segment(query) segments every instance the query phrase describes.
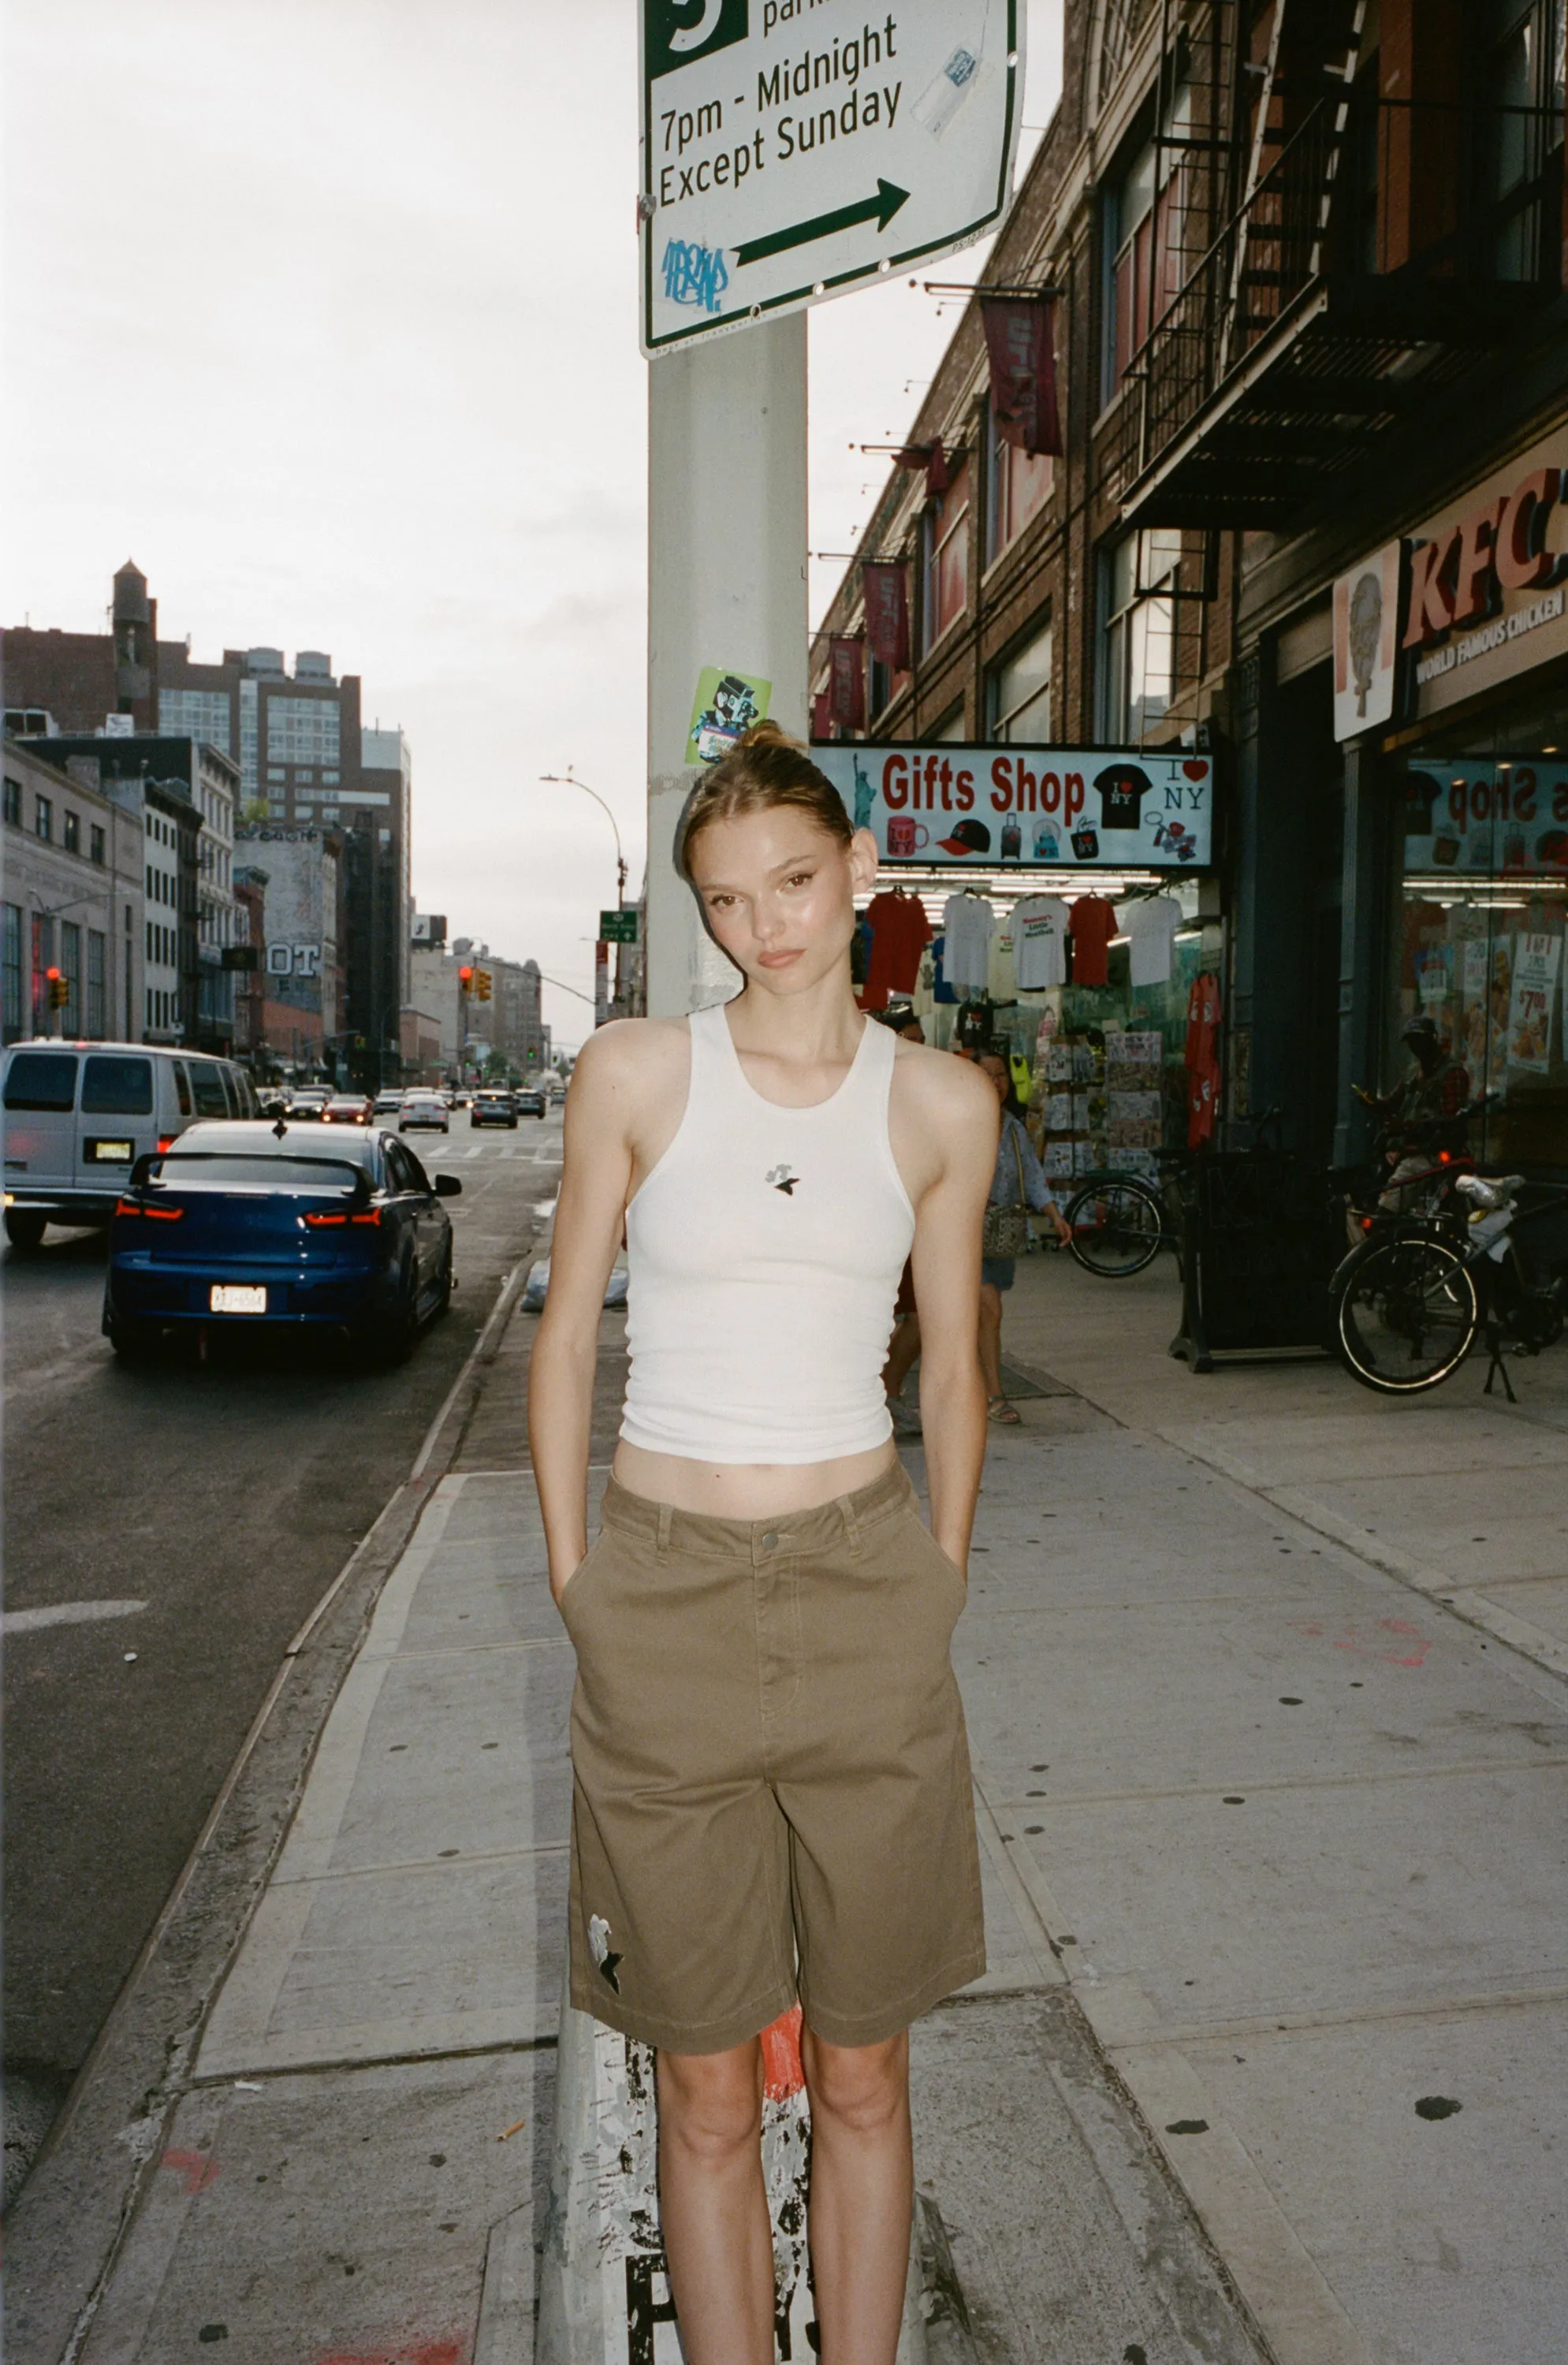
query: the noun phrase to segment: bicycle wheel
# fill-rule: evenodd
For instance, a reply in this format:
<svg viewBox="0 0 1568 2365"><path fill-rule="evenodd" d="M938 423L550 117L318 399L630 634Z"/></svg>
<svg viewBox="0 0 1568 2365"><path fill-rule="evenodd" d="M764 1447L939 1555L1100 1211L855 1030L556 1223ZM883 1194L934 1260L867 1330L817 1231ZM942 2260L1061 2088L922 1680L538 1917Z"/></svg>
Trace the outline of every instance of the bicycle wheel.
<svg viewBox="0 0 1568 2365"><path fill-rule="evenodd" d="M1475 1284L1459 1250L1429 1234L1396 1236L1371 1241L1347 1261L1334 1310L1337 1342L1347 1367L1361 1384L1383 1393L1415 1394L1439 1384L1459 1366L1473 1345L1480 1316Z"/></svg>
<svg viewBox="0 0 1568 2365"><path fill-rule="evenodd" d="M1149 1189L1128 1177L1089 1183L1073 1195L1065 1216L1070 1228L1070 1252L1085 1270L1106 1278L1126 1278L1145 1269L1157 1254L1165 1234L1159 1200Z"/></svg>

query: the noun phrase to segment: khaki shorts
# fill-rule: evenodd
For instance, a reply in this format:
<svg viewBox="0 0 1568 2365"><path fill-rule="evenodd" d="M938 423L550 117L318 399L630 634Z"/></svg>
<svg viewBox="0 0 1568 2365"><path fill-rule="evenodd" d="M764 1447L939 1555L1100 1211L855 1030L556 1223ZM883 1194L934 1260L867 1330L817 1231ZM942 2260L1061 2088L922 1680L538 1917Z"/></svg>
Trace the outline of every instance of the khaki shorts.
<svg viewBox="0 0 1568 2365"><path fill-rule="evenodd" d="M801 2000L808 2025L827 2042L850 2047L883 2041L986 1967L978 1855L966 1734L948 1644L966 1597L963 1581L920 1519L908 1476L899 1466L852 1496L771 1520L734 1521L677 1511L608 1483L598 1539L566 1588L562 1609L579 1663L572 1709L571 1994L577 2007L651 2046L694 2054L745 2042Z"/></svg>

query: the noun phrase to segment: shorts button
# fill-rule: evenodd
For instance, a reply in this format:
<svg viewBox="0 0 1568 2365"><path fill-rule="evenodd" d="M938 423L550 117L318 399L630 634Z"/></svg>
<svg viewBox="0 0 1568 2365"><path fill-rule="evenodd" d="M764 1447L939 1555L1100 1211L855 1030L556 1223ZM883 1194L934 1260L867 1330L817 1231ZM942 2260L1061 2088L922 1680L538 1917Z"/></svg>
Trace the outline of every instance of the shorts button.
<svg viewBox="0 0 1568 2365"><path fill-rule="evenodd" d="M761 1541L764 1548L770 1551L776 1549L779 1542L779 1535L775 1531L768 1531L762 1536Z"/></svg>

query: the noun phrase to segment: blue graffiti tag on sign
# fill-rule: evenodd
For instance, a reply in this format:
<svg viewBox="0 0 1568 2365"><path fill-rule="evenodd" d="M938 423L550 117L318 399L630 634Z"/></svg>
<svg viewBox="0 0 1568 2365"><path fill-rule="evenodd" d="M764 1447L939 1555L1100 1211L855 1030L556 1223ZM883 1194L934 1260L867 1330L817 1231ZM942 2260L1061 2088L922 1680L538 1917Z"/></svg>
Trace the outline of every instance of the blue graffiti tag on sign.
<svg viewBox="0 0 1568 2365"><path fill-rule="evenodd" d="M722 251L672 238L666 244L663 260L664 288L666 300L703 308L711 314L719 312L722 296L729 283L729 274Z"/></svg>

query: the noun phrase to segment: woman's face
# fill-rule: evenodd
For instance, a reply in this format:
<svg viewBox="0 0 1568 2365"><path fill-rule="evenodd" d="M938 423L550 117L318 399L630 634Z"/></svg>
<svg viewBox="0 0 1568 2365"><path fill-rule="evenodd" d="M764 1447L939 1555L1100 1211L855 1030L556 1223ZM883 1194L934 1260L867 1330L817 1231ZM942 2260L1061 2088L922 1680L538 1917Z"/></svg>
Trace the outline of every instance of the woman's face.
<svg viewBox="0 0 1568 2365"><path fill-rule="evenodd" d="M978 1061L981 1070L992 1083L1000 1102L1004 1104L1008 1096L1010 1086L1010 1078L1006 1063L997 1055L986 1054Z"/></svg>
<svg viewBox="0 0 1568 2365"><path fill-rule="evenodd" d="M876 878L877 852L870 832L859 831L846 846L800 808L778 806L715 821L701 830L690 846L689 869L710 929L719 946L752 983L773 994L791 995L816 984L846 960L856 925L855 895L868 890Z"/></svg>

